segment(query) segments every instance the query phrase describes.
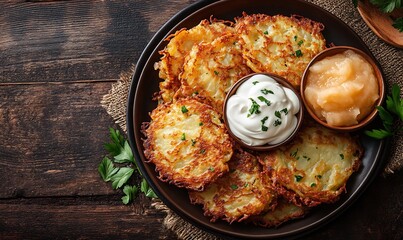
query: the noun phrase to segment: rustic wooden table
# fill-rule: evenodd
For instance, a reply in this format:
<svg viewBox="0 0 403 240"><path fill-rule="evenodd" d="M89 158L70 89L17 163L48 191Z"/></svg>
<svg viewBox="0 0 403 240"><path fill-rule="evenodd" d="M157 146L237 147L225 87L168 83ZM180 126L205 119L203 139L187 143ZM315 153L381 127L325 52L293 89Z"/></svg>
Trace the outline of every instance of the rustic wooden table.
<svg viewBox="0 0 403 240"><path fill-rule="evenodd" d="M109 140L108 127L116 127L111 118L101 106L100 101L118 79L120 73L129 69L138 59L142 51L155 32L174 14L195 1L168 0L72 1L35 1L9 0L0 3L0 225L0 239L163 239L175 239L175 234L166 230L162 224L164 214L152 208L148 199L140 197L131 205L126 206L121 203L121 193L112 190L110 186L102 181L97 171L98 164L106 153L102 145ZM398 173L387 178L378 176L356 203L338 218L305 239L403 239L402 218L403 174Z"/></svg>

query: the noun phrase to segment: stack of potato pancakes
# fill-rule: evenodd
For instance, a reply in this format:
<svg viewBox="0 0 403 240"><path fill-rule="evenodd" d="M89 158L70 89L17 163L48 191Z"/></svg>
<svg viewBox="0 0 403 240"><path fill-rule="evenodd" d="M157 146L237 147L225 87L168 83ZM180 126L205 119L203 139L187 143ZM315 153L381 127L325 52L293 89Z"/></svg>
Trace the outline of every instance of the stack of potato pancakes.
<svg viewBox="0 0 403 240"><path fill-rule="evenodd" d="M155 167L161 180L188 190L191 203L203 205L204 214L213 222L221 219L230 223L244 221L267 227L277 226L286 221L306 215L309 209L322 203L334 203L344 191L347 180L359 167L363 151L356 138L346 133L333 132L305 118L302 128L292 142L272 151L256 152L241 148L228 134L223 122L223 105L226 94L232 85L242 77L253 72L269 72L283 76L298 90L303 72L311 59L327 47L321 32L324 28L322 24L300 16L291 16L255 14L251 15L243 14L233 22L214 19L203 20L196 26L190 29L181 29L167 38L168 44L160 53L162 58L154 65L161 79L158 96L158 106L150 113L151 121L143 125L145 156Z"/></svg>

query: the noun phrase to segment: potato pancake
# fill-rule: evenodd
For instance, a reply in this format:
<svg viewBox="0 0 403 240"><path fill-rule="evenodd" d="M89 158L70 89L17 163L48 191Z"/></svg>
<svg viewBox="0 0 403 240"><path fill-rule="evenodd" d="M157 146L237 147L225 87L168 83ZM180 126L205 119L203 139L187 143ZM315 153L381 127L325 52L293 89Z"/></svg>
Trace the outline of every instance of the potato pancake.
<svg viewBox="0 0 403 240"><path fill-rule="evenodd" d="M220 115L210 106L193 99L184 98L172 103L161 104L150 113L151 121L148 125L143 125L143 132L147 137L143 144L145 149L144 153L146 157L150 162L154 163L160 179L174 184L179 187L183 187L195 190L203 190L204 186L216 179L224 173L228 171L228 163L233 153L232 146L232 142L223 124L220 120Z"/></svg>
<svg viewBox="0 0 403 240"><path fill-rule="evenodd" d="M244 16L236 19L235 28L240 37L240 42L244 57L247 61L247 65L255 72L267 72L277 74L287 79L297 89L300 85L301 79L304 70L312 58L326 47L326 42L321 32L324 28L322 24L303 17L295 16L288 17L280 15L270 16L262 14L258 14L248 15L244 14Z"/></svg>
<svg viewBox="0 0 403 240"><path fill-rule="evenodd" d="M283 223L290 220L303 217L307 213L309 208L304 206L298 206L293 203L286 200L282 198L280 198L275 208L264 213L256 216L252 216L247 220L252 222L256 225L264 227L277 227Z"/></svg>
<svg viewBox="0 0 403 240"><path fill-rule="evenodd" d="M221 114L226 94L232 85L242 77L252 72L247 66L240 50L237 36L233 34L227 34L211 42L203 42L193 47L186 59L183 70L179 77L182 84L177 94L181 96L191 96L194 94L206 99L208 103L214 107Z"/></svg>
<svg viewBox="0 0 403 240"><path fill-rule="evenodd" d="M293 141L271 152L262 153L259 157L260 162L268 168L274 183L277 191L286 198L298 205L303 204L311 207L323 203L330 203L336 201L341 193L345 191L345 186L348 179L354 171L358 170L363 150L356 139L347 133L334 132L317 124L306 126L299 132Z"/></svg>
<svg viewBox="0 0 403 240"><path fill-rule="evenodd" d="M276 197L272 189L271 182L267 174L262 172L262 168L256 157L249 153L241 150L235 152L233 157L229 163L230 171L206 187L204 191L200 192L194 191L189 191L190 201L195 204L202 204L205 215L211 217L210 221L214 222L220 218L231 223L235 221L242 221L253 215L258 214L265 210L269 209L275 202Z"/></svg>
<svg viewBox="0 0 403 240"><path fill-rule="evenodd" d="M190 29L182 29L171 35L165 40L169 42L165 48L160 53L162 56L161 60L154 65L155 69L159 69L159 77L164 80L160 83L161 97L164 102L168 102L172 101L174 94L180 87L180 82L178 78L179 75L182 71L185 59L194 45L196 45L202 42L210 42L224 34L233 32L233 28L227 25L222 21L210 20L212 21L202 20L198 25Z"/></svg>

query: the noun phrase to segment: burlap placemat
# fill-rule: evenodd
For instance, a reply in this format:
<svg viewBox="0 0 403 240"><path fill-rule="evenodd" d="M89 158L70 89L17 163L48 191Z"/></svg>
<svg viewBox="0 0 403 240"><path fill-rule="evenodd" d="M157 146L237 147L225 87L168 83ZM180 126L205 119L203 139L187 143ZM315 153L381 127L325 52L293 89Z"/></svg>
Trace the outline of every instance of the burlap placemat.
<svg viewBox="0 0 403 240"><path fill-rule="evenodd" d="M362 38L382 67L384 72L389 94L390 87L393 83L397 83L403 87L403 73L402 69L403 55L403 50L390 46L379 39L367 26L361 18L358 12L353 6L351 0L342 0L338 1L330 0L307 0L307 1L318 5L337 16L346 23ZM131 82L131 77L134 71L134 67L124 72L120 76L120 80L112 85L111 89L102 99L101 104L121 128L126 132L126 111L128 94ZM166 216L163 223L166 227L176 233L179 239L209 239L213 240L220 239L215 236L201 230L181 218L169 209L160 201L157 201L152 204L156 209L166 212ZM399 170L403 167L403 147L402 134L393 137L391 142L390 153L387 158L383 175L385 177Z"/></svg>

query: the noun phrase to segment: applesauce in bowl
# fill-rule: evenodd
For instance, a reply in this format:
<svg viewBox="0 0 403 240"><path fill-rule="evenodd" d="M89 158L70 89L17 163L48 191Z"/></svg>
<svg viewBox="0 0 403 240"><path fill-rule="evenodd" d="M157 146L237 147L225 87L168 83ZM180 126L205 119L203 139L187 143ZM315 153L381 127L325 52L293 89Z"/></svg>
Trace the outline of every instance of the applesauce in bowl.
<svg viewBox="0 0 403 240"><path fill-rule="evenodd" d="M379 106L383 102L384 94L384 87L383 78L380 70L371 57L367 55L358 49L346 46L339 46L326 49L313 58L305 70L301 84L301 95L308 112L316 121L327 127L339 130L355 130L360 128L367 124L376 116L377 112L376 106Z"/></svg>

